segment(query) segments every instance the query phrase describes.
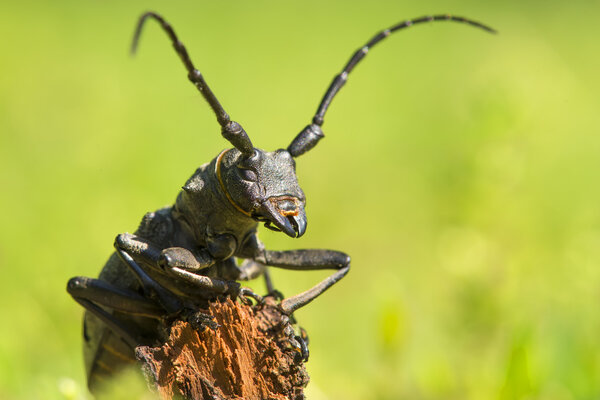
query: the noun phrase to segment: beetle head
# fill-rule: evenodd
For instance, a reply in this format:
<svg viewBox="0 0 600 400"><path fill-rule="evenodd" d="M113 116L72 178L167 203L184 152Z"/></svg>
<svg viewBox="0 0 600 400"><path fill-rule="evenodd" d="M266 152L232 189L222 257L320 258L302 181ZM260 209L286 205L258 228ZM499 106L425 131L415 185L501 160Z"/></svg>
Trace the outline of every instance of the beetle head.
<svg viewBox="0 0 600 400"><path fill-rule="evenodd" d="M216 160L216 172L219 183L232 205L241 212L258 221L264 222L267 228L278 231L282 231L291 237L299 237L303 235L306 229L307 221L305 211L305 196L298 183L295 170L295 161L287 150L280 150L269 152L254 148L251 156L247 156L236 148L223 151Z"/></svg>

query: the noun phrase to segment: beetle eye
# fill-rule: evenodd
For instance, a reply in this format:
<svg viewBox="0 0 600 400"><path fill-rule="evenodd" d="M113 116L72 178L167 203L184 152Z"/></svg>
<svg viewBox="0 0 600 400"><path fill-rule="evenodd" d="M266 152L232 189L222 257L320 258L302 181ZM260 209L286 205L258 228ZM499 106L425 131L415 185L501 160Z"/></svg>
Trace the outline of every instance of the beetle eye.
<svg viewBox="0 0 600 400"><path fill-rule="evenodd" d="M239 169L240 174L243 179L247 181L256 182L258 179L256 174L253 170L247 169Z"/></svg>

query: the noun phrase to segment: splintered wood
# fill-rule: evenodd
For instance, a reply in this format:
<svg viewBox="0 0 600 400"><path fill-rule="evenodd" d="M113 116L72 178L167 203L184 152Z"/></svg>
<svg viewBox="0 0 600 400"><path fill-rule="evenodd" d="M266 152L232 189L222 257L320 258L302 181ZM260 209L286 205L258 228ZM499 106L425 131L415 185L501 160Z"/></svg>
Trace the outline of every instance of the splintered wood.
<svg viewBox="0 0 600 400"><path fill-rule="evenodd" d="M160 347L138 347L136 353L139 360L143 362L146 375L153 380L162 399L169 399L182 397L195 400L223 399L271 399L275 400L304 399L303 390L309 379L303 363L295 360L296 352L291 349L285 337L277 327L281 314L272 298L267 298L267 304L259 308L253 308L231 301L211 303L209 312L220 326L214 331L209 329L199 332L186 322L178 321L172 326L169 340Z"/></svg>

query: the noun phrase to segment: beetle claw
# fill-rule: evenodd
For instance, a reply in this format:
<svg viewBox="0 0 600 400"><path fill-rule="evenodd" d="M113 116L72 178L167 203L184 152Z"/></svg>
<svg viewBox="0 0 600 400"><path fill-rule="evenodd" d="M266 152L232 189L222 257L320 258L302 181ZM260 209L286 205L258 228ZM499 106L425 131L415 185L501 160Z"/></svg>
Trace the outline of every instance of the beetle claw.
<svg viewBox="0 0 600 400"><path fill-rule="evenodd" d="M297 335L292 338L289 338L289 342L293 349L296 353L295 358L296 363L303 362L307 362L309 357L309 352L307 342L300 336Z"/></svg>
<svg viewBox="0 0 600 400"><path fill-rule="evenodd" d="M274 289L267 295L272 297L276 300L282 301L285 297L279 290L275 289Z"/></svg>
<svg viewBox="0 0 600 400"><path fill-rule="evenodd" d="M216 322L214 320L214 316L199 311L197 312L191 312L186 316L186 320L193 328L199 332L203 332L206 328L210 328L211 330L215 331L221 326Z"/></svg>
<svg viewBox="0 0 600 400"><path fill-rule="evenodd" d="M242 303L248 306L252 306L252 299L256 300L257 305L261 305L265 302L263 297L257 294L250 289L245 287L241 287L239 292L238 294L238 298L240 299Z"/></svg>
<svg viewBox="0 0 600 400"><path fill-rule="evenodd" d="M292 350L296 351L295 358L295 363L307 362L309 357L308 342L309 344L308 336L305 330L301 327L299 327L300 335L297 336L293 326L296 322L293 316L288 316L284 315L281 319L280 324L283 333L287 338Z"/></svg>

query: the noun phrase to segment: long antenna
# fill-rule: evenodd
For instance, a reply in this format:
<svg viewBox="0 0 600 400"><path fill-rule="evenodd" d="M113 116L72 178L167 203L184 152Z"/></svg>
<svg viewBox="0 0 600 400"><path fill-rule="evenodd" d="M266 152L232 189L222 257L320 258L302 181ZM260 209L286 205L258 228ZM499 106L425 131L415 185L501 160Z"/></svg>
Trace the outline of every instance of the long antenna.
<svg viewBox="0 0 600 400"><path fill-rule="evenodd" d="M254 152L253 146L248 136L239 123L232 121L204 79L200 71L195 68L187 51L184 45L178 38L170 24L160 15L154 12L145 12L139 19L134 35L131 47L131 55L135 54L143 26L145 22L149 17L159 22L162 28L167 34L171 40L174 48L182 61L188 73L188 78L197 88L213 110L222 129L222 135L246 156L251 156Z"/></svg>
<svg viewBox="0 0 600 400"><path fill-rule="evenodd" d="M451 21L465 23L484 30L491 33L496 33L495 30L481 23L466 18L444 14L445 15L426 16L402 22L392 26L378 33L354 53L343 69L342 72L336 75L322 99L316 113L312 119L312 123L306 126L293 140L287 149L293 157L298 157L313 148L324 136L321 127L324 122L324 116L334 97L346 82L350 73L360 61L364 58L371 48L381 41L397 31L417 24L438 21Z"/></svg>
<svg viewBox="0 0 600 400"><path fill-rule="evenodd" d="M481 23L462 17L443 14L444 15L426 16L418 18L404 21L382 31L377 34L362 47L355 52L343 69L342 72L336 75L324 96L312 121L315 125L322 126L324 120L324 116L332 100L346 82L349 74L360 61L364 58L371 48L381 41L397 31L414 25L436 21L451 21L463 23L482 29L490 33L497 33L497 31Z"/></svg>

